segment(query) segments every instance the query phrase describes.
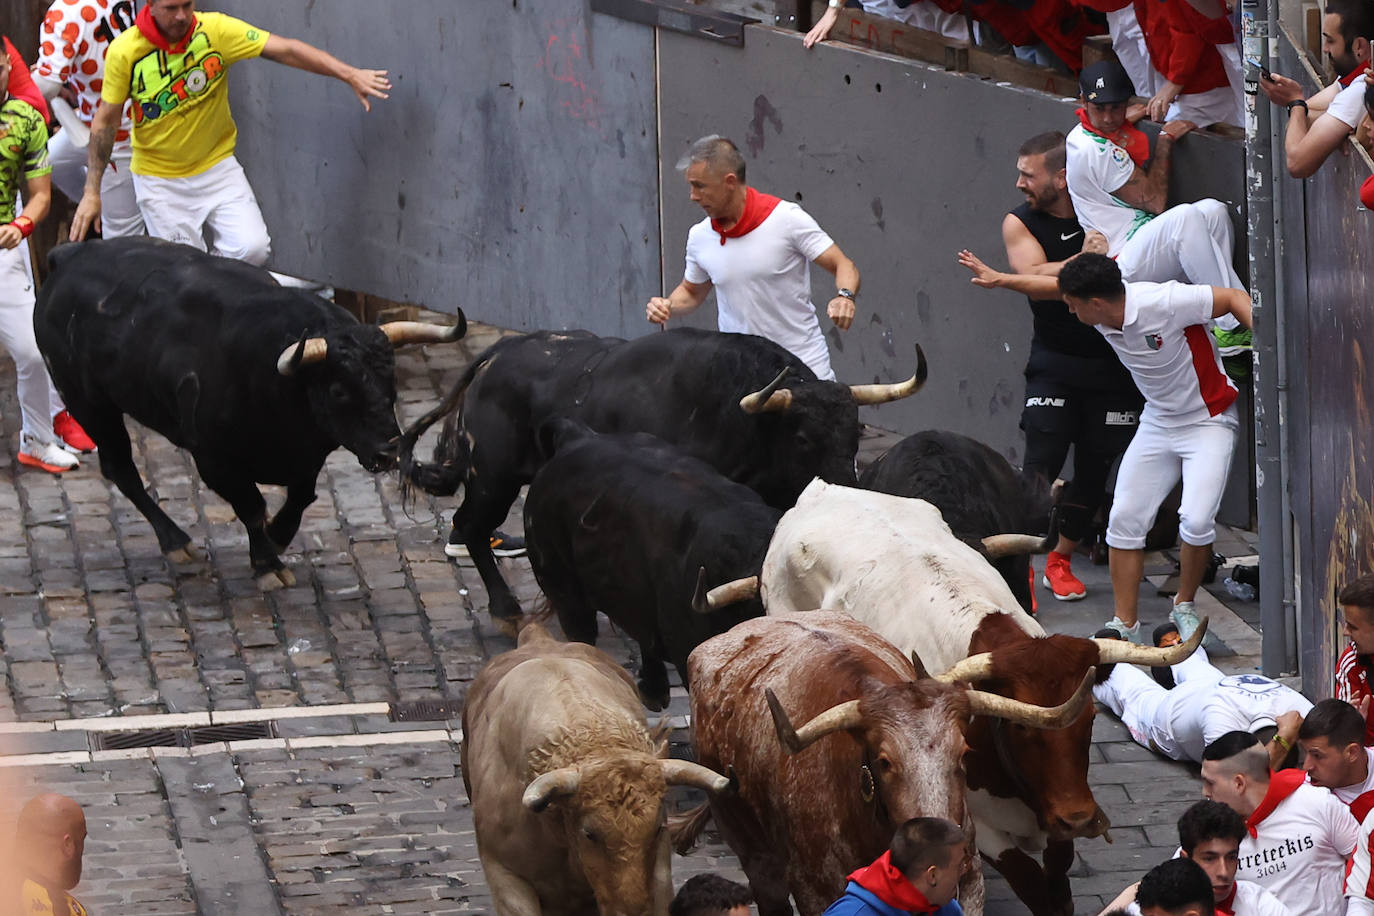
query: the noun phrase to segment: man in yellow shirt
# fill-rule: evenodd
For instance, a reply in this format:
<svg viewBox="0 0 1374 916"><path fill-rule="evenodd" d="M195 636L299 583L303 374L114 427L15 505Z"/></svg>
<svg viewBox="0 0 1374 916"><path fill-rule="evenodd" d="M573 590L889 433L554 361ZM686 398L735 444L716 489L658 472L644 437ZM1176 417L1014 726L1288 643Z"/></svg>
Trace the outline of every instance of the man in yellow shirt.
<svg viewBox="0 0 1374 916"><path fill-rule="evenodd" d="M71 227L71 240L81 240L100 217L100 177L108 162L124 102L132 99L133 143L132 169L139 207L150 235L206 249L204 230L207 226L214 232L214 253L261 266L270 256L270 238L252 190L234 154L236 129L228 104L227 71L235 62L259 56L310 72L334 77L348 84L368 111L371 98L386 98L390 84L385 71L357 69L304 42L273 35L225 14L195 11L195 0L149 0L135 19L135 27L122 32L108 48L100 103L92 122L86 186Z"/></svg>
<svg viewBox="0 0 1374 916"><path fill-rule="evenodd" d="M80 882L85 839L87 834L85 816L79 804L69 797L47 792L29 801L20 812L14 839L16 893L19 898L19 909L13 911L27 916L87 916L86 908L67 892Z"/></svg>

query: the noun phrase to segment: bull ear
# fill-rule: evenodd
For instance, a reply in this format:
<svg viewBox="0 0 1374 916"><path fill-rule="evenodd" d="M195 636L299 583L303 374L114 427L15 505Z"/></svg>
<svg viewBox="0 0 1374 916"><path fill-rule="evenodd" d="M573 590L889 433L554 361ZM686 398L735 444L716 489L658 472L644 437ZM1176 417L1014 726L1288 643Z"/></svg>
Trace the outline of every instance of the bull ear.
<svg viewBox="0 0 1374 916"><path fill-rule="evenodd" d="M930 675L920 659L917 652L914 649L911 653L911 661L915 670L915 675L918 680L928 679Z"/></svg>

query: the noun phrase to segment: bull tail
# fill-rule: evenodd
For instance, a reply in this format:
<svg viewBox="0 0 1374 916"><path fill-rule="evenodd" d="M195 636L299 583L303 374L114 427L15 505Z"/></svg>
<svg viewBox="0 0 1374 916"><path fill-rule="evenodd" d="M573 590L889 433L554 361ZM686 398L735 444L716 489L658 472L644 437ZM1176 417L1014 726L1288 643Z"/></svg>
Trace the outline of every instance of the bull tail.
<svg viewBox="0 0 1374 916"><path fill-rule="evenodd" d="M477 373L488 361L480 357L470 365L448 395L435 407L421 417L402 433L399 443L399 470L403 499L410 500L415 488L434 496L450 496L456 493L468 474L470 463L470 451L461 426L461 410L466 393ZM430 464L418 463L413 452L419 439L442 418L444 425Z"/></svg>
<svg viewBox="0 0 1374 916"><path fill-rule="evenodd" d="M673 848L679 855L688 855L695 846L711 816L710 804L703 802L695 808L681 814L670 816L668 820L669 837Z"/></svg>

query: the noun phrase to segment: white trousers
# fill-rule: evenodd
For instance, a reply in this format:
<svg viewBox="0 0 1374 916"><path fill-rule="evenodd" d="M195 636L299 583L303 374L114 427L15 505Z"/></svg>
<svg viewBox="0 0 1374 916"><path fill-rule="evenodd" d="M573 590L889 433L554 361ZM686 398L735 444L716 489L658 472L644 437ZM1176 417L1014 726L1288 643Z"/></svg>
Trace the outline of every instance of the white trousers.
<svg viewBox="0 0 1374 916"><path fill-rule="evenodd" d="M1126 282L1164 282L1175 280L1196 284L1246 289L1232 265L1234 247L1232 224L1225 203L1210 198L1192 203L1179 204L1166 210L1140 227L1121 249L1117 261Z"/></svg>
<svg viewBox="0 0 1374 916"><path fill-rule="evenodd" d="M144 235L144 223L138 207L130 164L133 152L127 139L113 145L109 166L101 180L101 233L104 238ZM80 201L84 188L87 160L87 148L74 146L70 141L68 131L62 130L52 137L48 145L53 184L75 203Z"/></svg>
<svg viewBox="0 0 1374 916"><path fill-rule="evenodd" d="M1225 412L1197 423L1175 428L1161 427L1144 415L1121 461L1106 536L1108 546L1121 549L1142 549L1160 505L1182 477L1183 489L1179 512L1181 541L1192 546L1208 546L1215 540L1215 517L1221 502L1237 437L1238 421L1234 403Z"/></svg>
<svg viewBox="0 0 1374 916"><path fill-rule="evenodd" d="M35 340L33 318L35 300L33 283L27 263L28 258L27 247L22 245L12 249L0 249L0 344L10 355L16 366L18 399L20 403L22 434L47 443L56 441L52 426L52 417L60 408L52 406L59 403Z"/></svg>
<svg viewBox="0 0 1374 916"><path fill-rule="evenodd" d="M1151 67L1143 33L1136 16L1133 4L1129 4L1122 9L1106 13L1106 17L1113 50L1133 83L1137 94L1147 99L1154 95L1157 88L1154 81L1155 71Z"/></svg>
<svg viewBox="0 0 1374 916"><path fill-rule="evenodd" d="M1182 119L1192 121L1200 127L1208 127L1217 123L1222 123L1243 126L1242 109L1238 107L1235 93L1228 81L1228 85L1203 92L1180 94L1171 105L1166 115L1166 120Z"/></svg>
<svg viewBox="0 0 1374 916"><path fill-rule="evenodd" d="M197 175L180 178L166 178L135 174L134 179L139 206L149 235L207 250L204 230L209 229L213 237L212 254L244 261L255 266L262 266L270 257L270 238L253 191L236 157L231 156Z"/></svg>

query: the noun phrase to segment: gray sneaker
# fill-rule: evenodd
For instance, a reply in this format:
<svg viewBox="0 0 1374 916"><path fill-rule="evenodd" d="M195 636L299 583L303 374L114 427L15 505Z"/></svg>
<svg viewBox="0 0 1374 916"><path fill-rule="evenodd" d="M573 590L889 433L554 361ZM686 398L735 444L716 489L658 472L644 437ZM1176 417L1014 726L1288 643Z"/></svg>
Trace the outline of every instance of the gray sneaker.
<svg viewBox="0 0 1374 916"><path fill-rule="evenodd" d="M1104 625L1103 629L1110 629L1118 633L1123 640L1136 644L1141 644L1141 626L1139 620L1132 626L1128 626L1118 617L1114 616L1111 620Z"/></svg>
<svg viewBox="0 0 1374 916"><path fill-rule="evenodd" d="M1183 601L1173 603L1169 618L1177 627L1182 640L1187 641L1197 629L1200 624L1200 620L1193 601Z"/></svg>

